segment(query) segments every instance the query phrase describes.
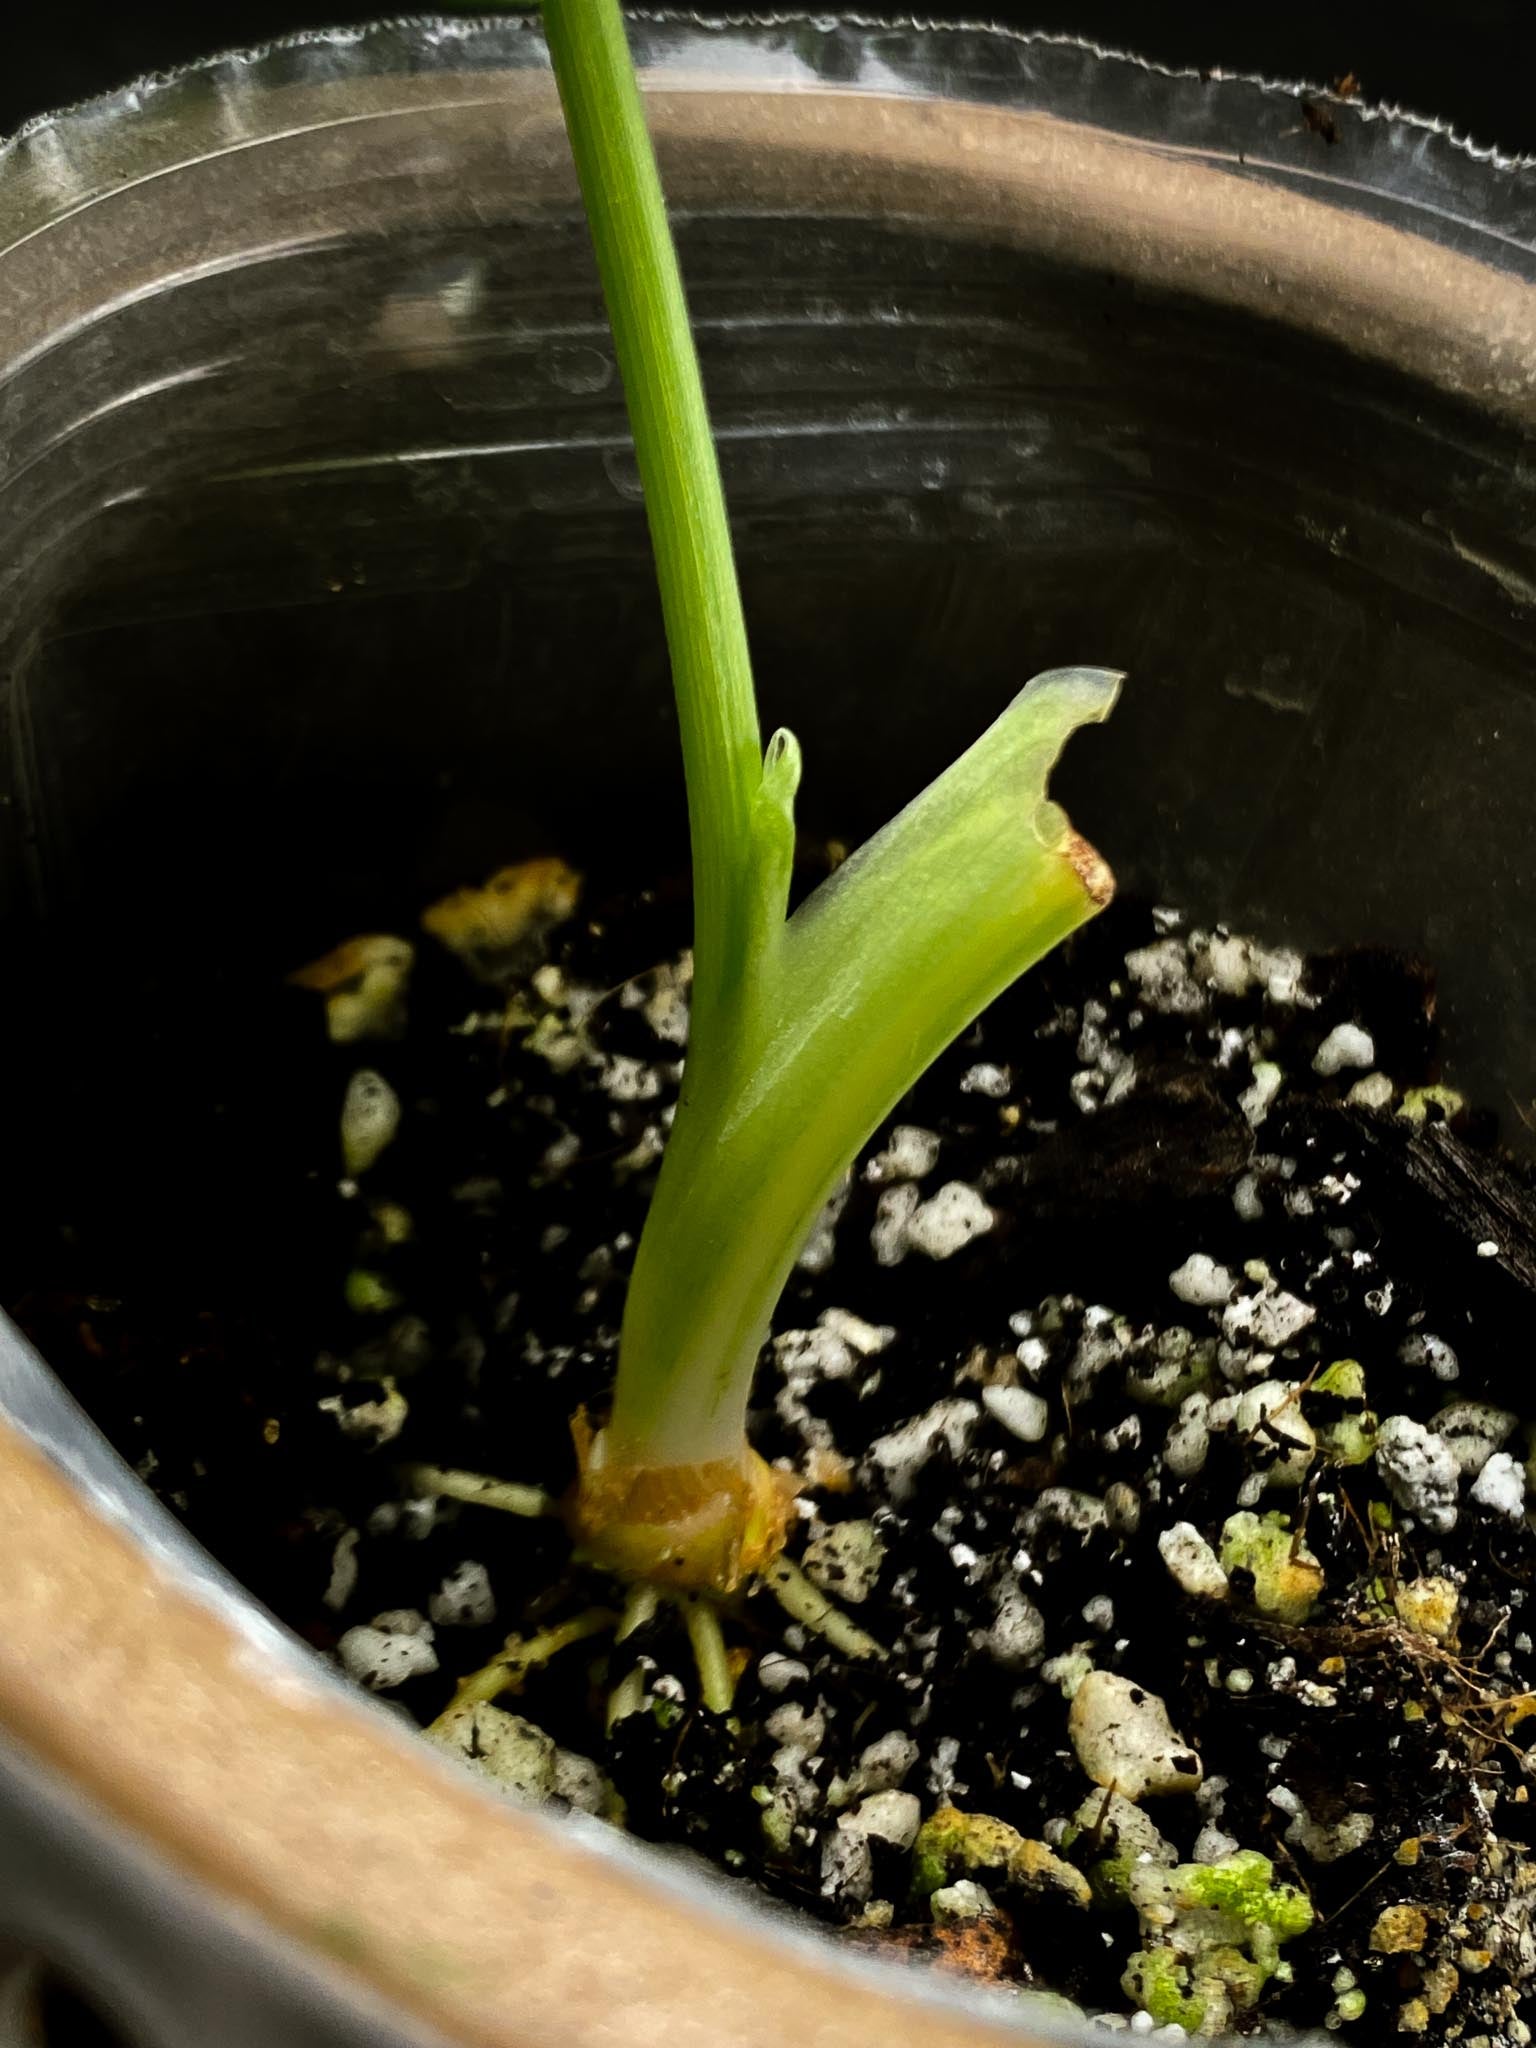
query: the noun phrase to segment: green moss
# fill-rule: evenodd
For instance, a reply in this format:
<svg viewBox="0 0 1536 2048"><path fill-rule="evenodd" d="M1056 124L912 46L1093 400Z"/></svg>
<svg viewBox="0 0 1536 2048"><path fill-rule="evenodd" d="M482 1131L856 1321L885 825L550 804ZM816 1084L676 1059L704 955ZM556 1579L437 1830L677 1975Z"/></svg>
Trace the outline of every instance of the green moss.
<svg viewBox="0 0 1536 2048"><path fill-rule="evenodd" d="M1320 1445L1326 1458L1335 1465L1352 1466L1363 1464L1375 1454L1377 1418L1366 1406L1366 1381L1363 1367L1354 1359L1343 1359L1330 1364L1314 1382L1311 1394L1328 1398L1328 1406L1320 1411L1329 1418L1315 1424ZM1335 1403L1343 1405L1343 1413L1336 1412Z"/></svg>
<svg viewBox="0 0 1536 2048"><path fill-rule="evenodd" d="M1426 1123L1431 1108L1438 1109L1448 1123L1466 1109L1466 1099L1457 1090L1441 1085L1431 1085L1407 1090L1397 1111L1399 1117L1415 1125Z"/></svg>
<svg viewBox="0 0 1536 2048"><path fill-rule="evenodd" d="M1190 1956L1170 1946L1158 1946L1133 1953L1121 1980L1122 1989L1158 2026L1179 2025L1189 2033L1209 2035L1227 2031L1235 2015L1253 2009L1261 1994L1269 1974L1233 1944L1223 1944Z"/></svg>
<svg viewBox="0 0 1536 2048"><path fill-rule="evenodd" d="M921 1900L959 1877L982 1871L1008 1871L1025 1847L1024 1838L1013 1828L991 1816L968 1814L952 1806L940 1808L920 1827L913 1849L912 1891Z"/></svg>
<svg viewBox="0 0 1536 2048"><path fill-rule="evenodd" d="M914 1843L911 1880L913 1896L921 1901L961 1877L980 1875L1026 1894L1063 1897L1079 1908L1090 1905L1091 1889L1081 1873L1041 1841L1025 1838L1010 1826L990 1816L967 1814L952 1806L940 1809L923 1824Z"/></svg>
<svg viewBox="0 0 1536 2048"><path fill-rule="evenodd" d="M1270 1930L1279 1943L1306 1932L1313 1923L1313 1909L1307 1897L1293 1886L1275 1882L1272 1861L1257 1851L1241 1850L1213 1865L1182 1865L1174 1873L1191 1905L1217 1909L1235 1916L1249 1928Z"/></svg>
<svg viewBox="0 0 1536 2048"><path fill-rule="evenodd" d="M1160 2026L1177 2024L1192 2034L1203 2031L1206 2014L1206 1998L1193 1988L1190 1969L1175 1950L1166 1947L1139 1951L1131 1956L1120 1983L1127 1996Z"/></svg>
<svg viewBox="0 0 1536 2048"><path fill-rule="evenodd" d="M1220 1562L1229 1575L1240 1570L1252 1575L1253 1601L1259 1612L1293 1626L1305 1622L1326 1585L1322 1568L1297 1534L1292 1533L1289 1516L1273 1511L1261 1517L1245 1510L1229 1518L1224 1525L1219 1551Z"/></svg>
<svg viewBox="0 0 1536 2048"><path fill-rule="evenodd" d="M1191 2032L1210 2034L1226 2030L1235 2016L1256 2006L1268 1983L1290 1981L1290 1967L1280 1959L1280 1946L1311 1928L1314 1915L1309 1901L1293 1886L1276 1882L1272 1862L1256 1851L1240 1851L1212 1865L1182 1864L1170 1870L1139 1866L1130 1874L1129 1895L1138 1912L1145 1947L1134 1955L1121 1982L1125 1991L1159 2024L1178 2023Z"/></svg>

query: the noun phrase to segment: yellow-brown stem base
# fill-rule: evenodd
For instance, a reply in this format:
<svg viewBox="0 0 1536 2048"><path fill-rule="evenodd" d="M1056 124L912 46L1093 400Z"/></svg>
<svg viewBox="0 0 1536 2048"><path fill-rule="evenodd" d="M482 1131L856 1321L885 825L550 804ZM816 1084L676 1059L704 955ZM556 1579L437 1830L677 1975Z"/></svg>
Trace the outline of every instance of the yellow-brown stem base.
<svg viewBox="0 0 1536 2048"><path fill-rule="evenodd" d="M773 1561L784 1546L798 1483L794 1476L774 1469L744 1442L739 1459L664 1466L616 1462L606 1452L604 1433L593 1431L582 1413L572 1423L580 1475L563 1508L573 1541L586 1556L620 1578L727 1596Z"/></svg>

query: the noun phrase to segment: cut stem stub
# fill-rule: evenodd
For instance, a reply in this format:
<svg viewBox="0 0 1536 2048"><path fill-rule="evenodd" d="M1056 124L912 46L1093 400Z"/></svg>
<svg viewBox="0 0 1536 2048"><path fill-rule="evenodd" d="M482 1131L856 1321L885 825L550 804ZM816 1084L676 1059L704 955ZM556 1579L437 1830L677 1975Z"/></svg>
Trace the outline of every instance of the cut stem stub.
<svg viewBox="0 0 1536 2048"><path fill-rule="evenodd" d="M573 1424L580 1477L566 1504L567 1523L579 1552L621 1578L677 1589L729 1594L775 1559L783 1547L798 1486L796 1476L772 1468L742 1439L737 1456L687 1465L618 1461L612 1457L609 1434L592 1431L583 1414Z"/></svg>

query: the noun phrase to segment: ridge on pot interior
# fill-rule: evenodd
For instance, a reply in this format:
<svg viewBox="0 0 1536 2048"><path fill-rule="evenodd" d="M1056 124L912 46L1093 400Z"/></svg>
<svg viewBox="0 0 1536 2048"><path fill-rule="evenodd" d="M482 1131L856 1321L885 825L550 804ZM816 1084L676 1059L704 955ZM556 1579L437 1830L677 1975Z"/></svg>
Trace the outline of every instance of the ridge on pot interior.
<svg viewBox="0 0 1536 2048"><path fill-rule="evenodd" d="M696 947L668 863L580 880L557 845L427 908L404 899L294 976L294 1114L312 1118L301 1172L271 1187L313 1224L300 1283L315 1311L301 1336L136 1300L132 1278L25 1303L27 1324L194 1525L225 1471L252 1474L230 1507L257 1589L322 1648L496 1781L691 1847L842 1929L844 1941L1198 2032L1282 2020L1518 2040L1529 1897L1519 1845L1529 1644L1519 1613L1530 1553L1517 1343L1529 1300L1529 1184L1441 1069L1431 970L1400 951L1311 954L1133 898L986 1011L934 1065L906 1028L936 941L880 902L823 959L834 1001L799 1013L761 957L880 864L823 840L792 841L790 745L759 751L749 696L725 719L727 768L710 797L709 688L679 675L698 849L740 796L751 826L695 882ZM572 1472L571 1413L606 1413L642 1228L669 1227L688 1285L652 1293L652 1391L630 1436L678 1452L665 1369L707 1388L694 1344L738 1240L698 1226L719 1205L737 1231L774 1197L762 1162L820 1142L734 1317L729 1398L693 1406L662 1509L599 1497ZM1008 759L1042 693L1031 690L959 766L960 836L983 769ZM778 1058L756 1152L732 1176L748 1050ZM755 1381L754 1462L739 1455L747 1376L785 1271L789 1288ZM853 1086L869 1033L908 1034L878 1085ZM822 1070L795 1036L804 1014L850 1029ZM994 834L936 880L975 887L977 853L1015 856ZM708 888L718 887L715 958L755 966L733 989L706 944ZM690 1165L681 1196L649 1198L662 1156ZM904 969L886 985L853 941L873 936Z"/></svg>

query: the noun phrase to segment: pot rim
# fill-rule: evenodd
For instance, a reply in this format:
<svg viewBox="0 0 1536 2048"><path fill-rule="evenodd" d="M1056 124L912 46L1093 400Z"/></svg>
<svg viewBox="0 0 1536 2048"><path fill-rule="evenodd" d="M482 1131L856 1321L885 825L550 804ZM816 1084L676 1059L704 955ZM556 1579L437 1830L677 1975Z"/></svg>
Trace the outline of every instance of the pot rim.
<svg viewBox="0 0 1536 2048"><path fill-rule="evenodd" d="M1460 396L1527 428L1536 419L1536 161L1480 152L1434 122L1324 95L1333 142L1311 129L1303 89L1164 69L1070 38L957 27L839 25L833 16L780 14L705 27L664 10L637 14L637 51L668 186L678 213L708 212L744 165L757 205L862 213L900 227L939 221L951 233L1107 270L1129 282L1282 324ZM174 277L271 253L271 240L209 252L212 208L249 200L251 153L334 123L338 92L355 131L444 107L515 113L519 150L540 159L520 205L569 204L573 188L543 42L529 16L468 19L399 16L357 30L315 31L203 61L29 125L0 149L0 257L14 272L13 318L0 345L0 380L52 341ZM178 245L173 187L194 166L209 188L222 168L226 189L206 196ZM945 54L932 89L907 73L940 42ZM64 268L85 290L61 301ZM65 266L47 243L50 229L64 238Z"/></svg>
<svg viewBox="0 0 1536 2048"><path fill-rule="evenodd" d="M9 1325L0 1339L0 1633L0 1728L96 1812L99 1827L201 1880L207 1917L254 1915L297 1980L315 1967L463 2042L596 2044L619 2009L635 2048L767 2048L792 2027L817 2048L856 2048L898 2025L936 2048L983 2039L1006 2020L1004 2003L863 1964L591 1824L560 1823L500 1801L441 1760L257 1609L131 1474ZM704 208L733 164L767 175L769 199L813 207L835 155L843 197L896 222L938 217L981 237L1098 263L1289 323L1416 372L1529 426L1536 417L1536 160L1480 151L1431 120L1330 100L1347 145L1343 166L1296 121L1302 88L1168 70L1067 37L848 21L824 47L858 59L851 86L771 39L777 27L813 28L821 17L775 13L711 29L707 66L686 16L642 10L641 63L667 169L682 177L682 206ZM573 194L541 43L526 22L407 17L355 31L316 31L199 63L25 126L0 152L0 257L20 277L18 339L0 340L0 376L151 282L173 236L155 190L164 178L230 161L322 121L330 99L366 85L369 116L392 119L466 100L497 109L516 91L522 138L539 137L552 171L539 197L570 207ZM945 37L946 71L964 95L913 89L887 60L924 37ZM65 300L48 249L51 229L68 228L79 296ZM1030 2015L1039 2038L1081 2041L1081 2029ZM572 1971L588 1993L572 2013Z"/></svg>
<svg viewBox="0 0 1536 2048"><path fill-rule="evenodd" d="M1510 151L1477 140L1448 121L1399 102L1369 100L1308 79L1252 71L1170 64L1125 47L1064 31L1018 28L977 15L946 22L914 14L864 14L860 9L748 8L723 21L680 8L625 4L626 17L633 23L694 30L711 35L833 23L835 30L907 31L932 39L979 36L1004 43L1077 51L1103 63L1129 66L1152 75L1208 86L1240 85L1345 109L1364 121L1383 121L1432 135L1473 160L1508 172L1536 167L1536 152ZM233 61L254 67L280 54L361 41L404 27L534 28L531 18L516 21L495 13L445 17L428 10L387 15L354 28L302 29L171 65L119 86L28 116L9 135L0 135L0 169L8 153L45 131L82 119L138 109L147 90L174 87Z"/></svg>

